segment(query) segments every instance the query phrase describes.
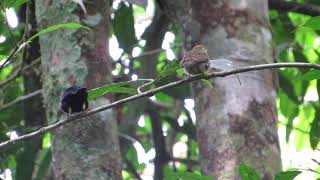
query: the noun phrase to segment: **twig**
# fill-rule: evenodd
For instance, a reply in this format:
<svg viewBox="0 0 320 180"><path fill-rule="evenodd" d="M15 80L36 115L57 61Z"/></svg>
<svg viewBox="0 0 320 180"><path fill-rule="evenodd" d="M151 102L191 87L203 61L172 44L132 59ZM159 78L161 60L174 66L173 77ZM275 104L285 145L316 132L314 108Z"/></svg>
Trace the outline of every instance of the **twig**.
<svg viewBox="0 0 320 180"><path fill-rule="evenodd" d="M153 79L146 79L146 80L150 81L141 85L137 88L137 92L141 94L142 93L141 89L145 87L150 85L156 81Z"/></svg>
<svg viewBox="0 0 320 180"><path fill-rule="evenodd" d="M20 141L39 135L43 133L57 128L63 125L83 118L97 113L123 104L129 102L145 97L154 95L155 94L166 89L179 86L187 83L201 79L208 79L216 77L223 77L235 74L247 72L251 71L267 69L282 68L288 67L305 68L311 68L320 69L320 64L304 63L274 63L270 64L264 64L249 66L227 71L223 71L210 73L206 75L201 75L203 74L188 77L188 78L172 82L154 89L149 90L145 92L128 97L114 102L94 109L90 111L76 114L49 126L43 127L35 131L21 136L15 139L5 141L0 144L0 149L6 146L14 143Z"/></svg>
<svg viewBox="0 0 320 180"><path fill-rule="evenodd" d="M20 65L21 67L18 67L20 68L6 79L2 81L0 81L0 88L4 87L6 85L11 82L24 72L30 69L37 64L40 63L41 59L39 58L38 58L35 60L30 64L22 68L22 66Z"/></svg>
<svg viewBox="0 0 320 180"><path fill-rule="evenodd" d="M131 162L127 159L126 158L125 163L127 166L128 171L132 173L134 175L135 179L139 180L143 180L142 179L139 174L136 170L136 169Z"/></svg>
<svg viewBox="0 0 320 180"><path fill-rule="evenodd" d="M274 0L269 0L269 5L271 9L274 9L285 12L291 11L300 13L313 16L320 16L320 6L315 5L311 4L303 3L299 3L292 1Z"/></svg>
<svg viewBox="0 0 320 180"><path fill-rule="evenodd" d="M170 160L170 161L174 162L178 162L194 166L195 165L199 165L199 161L190 159L186 159L182 158L171 157Z"/></svg>
<svg viewBox="0 0 320 180"><path fill-rule="evenodd" d="M143 53L139 55L134 57L135 56L131 56L127 57L127 59L131 59L129 60L141 58L146 56L151 55L164 51L166 51L166 49L158 48L151 50L143 52ZM182 44L178 44L176 45L171 47L171 49L178 48L182 47Z"/></svg>
<svg viewBox="0 0 320 180"><path fill-rule="evenodd" d="M42 93L42 89L38 89L40 90L37 90L33 92L23 96L21 96L10 102L0 107L0 112L3 111L8 108L16 104L28 99L38 95Z"/></svg>

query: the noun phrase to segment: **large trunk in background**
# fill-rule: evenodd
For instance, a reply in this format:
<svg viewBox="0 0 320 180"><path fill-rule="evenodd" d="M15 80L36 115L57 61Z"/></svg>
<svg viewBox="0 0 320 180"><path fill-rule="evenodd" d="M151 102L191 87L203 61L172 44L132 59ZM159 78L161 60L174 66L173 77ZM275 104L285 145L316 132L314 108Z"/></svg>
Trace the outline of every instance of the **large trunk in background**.
<svg viewBox="0 0 320 180"><path fill-rule="evenodd" d="M196 102L197 127L201 169L204 174L213 176L218 179L239 179L238 167L241 162L250 164L256 168L262 179L273 179L273 175L281 169L280 151L278 141L276 119L277 121L276 104L276 74L270 70L265 70L246 73L239 75L241 86L235 76L213 79L213 89L199 82L193 84L194 94ZM234 62L236 66L243 66L273 62L272 36L269 27L267 1L253 0L191 0L187 1L183 0L176 1L164 0L159 0L169 16L182 26L185 36L185 47L188 51L193 46L200 43L207 47L210 58L228 58Z"/></svg>
<svg viewBox="0 0 320 180"><path fill-rule="evenodd" d="M59 97L63 89L73 85L80 85L91 89L112 82L111 68L111 59L108 52L108 38L110 26L109 17L110 9L108 0L100 0L90 1L86 6L88 13L84 14L77 4L72 1L56 0L52 1L48 0L36 0L36 12L39 29L42 29L57 24L64 23L77 22L90 27L92 31L81 29L63 29L50 33L44 35L40 37L41 52L41 59L43 67L43 85L45 102L49 124L67 117L59 112ZM91 116L81 121L68 124L54 131L53 144L53 158L51 166L54 179L86 179L90 180L107 179L121 179L121 159L117 134L117 126L113 112L109 110ZM110 103L112 96L106 96L90 103L90 108L92 108Z"/></svg>
<svg viewBox="0 0 320 180"><path fill-rule="evenodd" d="M24 101L24 118L26 127L33 128L43 127L46 123L46 119L45 110L43 106L43 100L42 96L38 95L31 98L27 101ZM24 90L25 95L29 94L42 88L41 76L39 68L41 67L38 63L28 70L23 72L23 76ZM27 7L22 9L27 15L25 20L28 25L26 29L25 28L27 39L29 38L37 33L37 24L35 16L35 4L34 0L32 0L25 6ZM24 53L23 58L23 64L26 66L31 66L35 61L39 61L40 55L40 48L38 40L33 40L30 44L27 49ZM41 148L41 140L42 136L39 136L33 139L33 144L37 150Z"/></svg>

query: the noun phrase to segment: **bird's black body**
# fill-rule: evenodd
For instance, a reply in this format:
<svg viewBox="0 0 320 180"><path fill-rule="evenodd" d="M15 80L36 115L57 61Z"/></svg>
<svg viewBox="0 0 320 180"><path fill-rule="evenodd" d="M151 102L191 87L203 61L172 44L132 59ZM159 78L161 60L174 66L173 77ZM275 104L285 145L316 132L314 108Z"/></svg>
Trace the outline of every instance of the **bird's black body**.
<svg viewBox="0 0 320 180"><path fill-rule="evenodd" d="M61 97L60 102L60 107L63 112L70 114L84 111L85 110L88 108L88 99L87 101L88 96L87 89L82 87L76 86L72 86L64 91Z"/></svg>

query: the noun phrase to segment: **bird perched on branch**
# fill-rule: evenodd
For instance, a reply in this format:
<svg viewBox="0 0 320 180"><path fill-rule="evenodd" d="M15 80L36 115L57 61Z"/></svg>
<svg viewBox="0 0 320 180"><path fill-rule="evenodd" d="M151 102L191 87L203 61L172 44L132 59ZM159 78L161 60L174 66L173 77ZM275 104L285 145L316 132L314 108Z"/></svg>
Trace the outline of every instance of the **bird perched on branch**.
<svg viewBox="0 0 320 180"><path fill-rule="evenodd" d="M197 45L192 48L192 50L187 52L183 57L182 61L180 62L180 66L185 68L186 72L191 75L204 74L206 74L209 70L212 71L230 70L234 69L234 65L231 60L227 59L217 59L209 60L209 55L208 57L207 49L202 45ZM237 74L236 76L241 86L241 82Z"/></svg>
<svg viewBox="0 0 320 180"><path fill-rule="evenodd" d="M87 110L89 106L88 99L87 100L88 96L87 89L79 86L71 86L64 91L60 98L60 109L64 112L69 114L80 112Z"/></svg>
<svg viewBox="0 0 320 180"><path fill-rule="evenodd" d="M206 48L202 45L197 45L193 47L192 50L187 52L183 57L183 58L180 63L180 66L185 68L186 72L189 74L194 75L204 73L208 70L209 66L209 57Z"/></svg>

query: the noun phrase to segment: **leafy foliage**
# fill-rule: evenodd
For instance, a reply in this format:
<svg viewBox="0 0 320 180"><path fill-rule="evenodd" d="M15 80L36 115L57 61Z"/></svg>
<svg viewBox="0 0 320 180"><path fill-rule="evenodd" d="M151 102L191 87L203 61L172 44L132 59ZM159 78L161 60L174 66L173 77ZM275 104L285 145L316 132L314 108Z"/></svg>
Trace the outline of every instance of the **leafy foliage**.
<svg viewBox="0 0 320 180"><path fill-rule="evenodd" d="M241 163L240 164L239 169L239 173L241 177L242 180L259 180L260 178L258 174L256 172L254 168L247 164Z"/></svg>
<svg viewBox="0 0 320 180"><path fill-rule="evenodd" d="M298 78L300 80L306 80L308 81L316 79L320 79L320 71L318 70L311 70L307 72Z"/></svg>
<svg viewBox="0 0 320 180"><path fill-rule="evenodd" d="M114 33L117 38L118 41L121 49L122 47L126 52L131 53L132 50L134 46L137 42L137 40L135 36L134 21L132 6L128 6L123 3L121 3L119 8L114 14L114 18L112 22L113 28Z"/></svg>
<svg viewBox="0 0 320 180"><path fill-rule="evenodd" d="M300 27L309 28L315 30L320 30L320 16L315 16L317 17L311 17L306 21L307 22Z"/></svg>
<svg viewBox="0 0 320 180"><path fill-rule="evenodd" d="M289 171L279 172L277 175L276 173L275 180L292 180L297 176L302 173L300 172L302 171L291 170Z"/></svg>
<svg viewBox="0 0 320 180"><path fill-rule="evenodd" d="M204 176L197 174L189 172L177 171L178 172L173 171L170 167L166 166L164 172L165 170L165 179L168 180L174 180L178 179L188 180L214 180L214 178L208 176Z"/></svg>
<svg viewBox="0 0 320 180"><path fill-rule="evenodd" d="M157 79L160 79L165 77L176 72L177 70L181 69L181 67L177 61L173 61L169 63L158 73Z"/></svg>
<svg viewBox="0 0 320 180"><path fill-rule="evenodd" d="M88 100L92 100L104 95L108 93L120 93L133 94L137 93L136 89L131 87L129 87L129 85L137 82L149 82L149 80L137 79L139 80L132 81L128 81L124 82L114 83L102 86L102 87L95 88L91 90L88 91Z"/></svg>
<svg viewBox="0 0 320 180"><path fill-rule="evenodd" d="M319 148L320 132L320 106L318 101L320 96L320 71L304 69L290 69L279 70L278 112L280 121L279 128L285 128L286 134L285 138L287 143L294 146L296 151ZM116 99L124 95L136 94L137 86L150 81L140 79L133 81L129 81L135 75L140 78L140 72L144 64L141 57L133 58L134 53L138 48L140 56L147 51L144 36L136 37L135 25L143 19L147 17L146 0L124 0L117 6L113 6L112 23L113 32L116 37L120 47L123 51L119 58L114 61L114 70L118 70L114 77L116 83L109 84L89 90L89 99L93 100L108 93L113 93ZM319 63L320 53L319 33L320 29L320 16L314 17L292 12L286 13L275 10L270 10L271 29L273 33L276 58L278 62L302 62ZM164 137L171 154L174 154L173 148L178 145L185 147L185 159L199 159L199 150L196 137L196 126L185 101L191 97L191 90L189 85L183 85L178 87L158 93L152 99L152 103L147 103L148 108L156 108L163 131ZM13 179L31 179L32 175L37 180L44 179L52 161L51 134L47 134L42 137L43 144L39 151L35 150L33 146L27 143L18 143L0 153L0 174L6 169L10 169ZM145 158L154 153L154 144L152 137L154 119L144 111L131 112L135 107L141 108L139 103L133 106L124 104L117 113L132 120L139 119L138 124L133 134L138 141L130 143L124 159L132 164L134 170L140 175L144 173L153 159L141 162L141 155ZM180 55L180 48L171 48L164 51L160 51L154 66L157 81L151 86L156 87L181 78L184 73L177 60L167 61L171 51L178 60ZM14 131L20 134L30 131L24 124L23 104L17 104L4 111L0 112L0 141L8 140L10 132ZM4 81L15 71L22 60L24 47L41 35L65 28L82 28L89 30L91 29L78 23L61 23L41 30L27 41L20 45L20 49L14 55L14 61L0 71L0 82ZM209 179L214 177L201 176L199 164L177 163L166 163L165 170L165 179ZM0 35L6 38L0 45L0 62L7 58L15 47L15 42L19 42L27 23L20 23L17 28L12 28L12 35L6 23L0 23ZM16 99L24 94L25 84L23 78L19 77L0 89L0 106ZM239 166L239 174L243 180L252 180L261 179L255 169L249 165L242 163ZM291 180L302 174L302 170L281 171L275 175L275 180ZM3 8L12 8L17 12L29 0L3 0ZM175 35L173 46L177 47L184 42L179 28L172 23L167 30ZM126 179L135 179L135 172L126 167ZM319 0L311 0L307 2L320 5ZM3 11L0 15L0 22L5 22ZM203 81L210 86L210 81ZM315 171L319 171L320 163ZM32 69L40 72L42 69ZM314 176L320 178L319 174ZM305 3L302 0L298 3Z"/></svg>
<svg viewBox="0 0 320 180"><path fill-rule="evenodd" d="M8 8L15 7L19 6L29 1L27 0L4 0L4 6L3 4L4 8Z"/></svg>

